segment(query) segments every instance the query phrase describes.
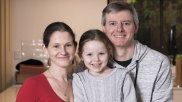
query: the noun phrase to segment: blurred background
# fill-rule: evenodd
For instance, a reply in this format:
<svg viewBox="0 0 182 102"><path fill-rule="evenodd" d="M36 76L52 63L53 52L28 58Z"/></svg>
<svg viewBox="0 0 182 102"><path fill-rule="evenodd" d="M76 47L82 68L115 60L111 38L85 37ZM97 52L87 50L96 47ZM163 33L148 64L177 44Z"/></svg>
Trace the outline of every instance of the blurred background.
<svg viewBox="0 0 182 102"><path fill-rule="evenodd" d="M182 0L0 0L0 93L0 102L14 102L17 93L19 88L26 78L39 74L46 70L48 67L48 57L44 55L41 49L42 40L42 36L43 32L47 25L53 22L59 21L67 23L73 30L76 35L76 39L78 42L82 33L89 29L94 29L96 28L101 29L101 14L104 7L109 3L115 1L123 1L131 3L136 9L138 13L139 19L139 30L135 36L135 39L139 40L142 43L168 56L171 63L171 67L173 74L174 82L177 83L174 88L175 102L179 102L176 100L182 100L180 98L182 94L181 84L182 82L182 21L182 15L181 11L182 7ZM33 65L20 67L19 71L16 66L23 62L32 60L30 59L34 59L42 62L44 64L41 66L35 66ZM7 96L13 96L12 100ZM176 59L181 59L177 61Z"/></svg>

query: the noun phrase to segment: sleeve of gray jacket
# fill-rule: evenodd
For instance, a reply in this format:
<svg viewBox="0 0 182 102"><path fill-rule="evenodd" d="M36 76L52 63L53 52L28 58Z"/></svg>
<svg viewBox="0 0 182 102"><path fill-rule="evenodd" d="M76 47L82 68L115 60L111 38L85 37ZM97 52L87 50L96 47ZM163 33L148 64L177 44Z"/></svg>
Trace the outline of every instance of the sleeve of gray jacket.
<svg viewBox="0 0 182 102"><path fill-rule="evenodd" d="M85 102L84 99L84 95L82 89L83 89L82 86L84 85L82 85L80 77L76 74L73 74L73 79L72 83L74 98L74 102Z"/></svg>
<svg viewBox="0 0 182 102"><path fill-rule="evenodd" d="M152 98L152 102L173 102L173 83L172 74L170 66L170 63L167 57L165 57L165 58L161 64L161 67L158 74L155 84Z"/></svg>
<svg viewBox="0 0 182 102"><path fill-rule="evenodd" d="M127 73L126 76L124 80L123 87L123 88L124 102L137 102L135 89L131 78Z"/></svg>

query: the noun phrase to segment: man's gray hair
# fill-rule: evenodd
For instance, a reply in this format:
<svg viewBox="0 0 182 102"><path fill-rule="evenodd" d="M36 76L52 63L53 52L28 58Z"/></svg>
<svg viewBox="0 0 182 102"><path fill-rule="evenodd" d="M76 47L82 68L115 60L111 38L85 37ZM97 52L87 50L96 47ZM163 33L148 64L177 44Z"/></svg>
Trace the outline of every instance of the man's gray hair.
<svg viewBox="0 0 182 102"><path fill-rule="evenodd" d="M102 12L102 18L101 22L104 27L106 23L106 14L108 14L112 12L118 12L123 10L127 10L130 11L133 16L133 18L135 25L138 25L139 23L139 21L137 13L135 8L130 4L125 2L119 1L114 1L116 2L112 2L105 7Z"/></svg>

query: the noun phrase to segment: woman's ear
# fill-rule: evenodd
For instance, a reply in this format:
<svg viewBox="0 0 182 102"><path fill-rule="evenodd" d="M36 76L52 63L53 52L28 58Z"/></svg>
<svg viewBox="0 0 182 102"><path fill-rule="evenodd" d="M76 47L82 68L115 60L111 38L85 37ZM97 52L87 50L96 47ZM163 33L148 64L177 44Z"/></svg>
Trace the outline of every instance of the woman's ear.
<svg viewBox="0 0 182 102"><path fill-rule="evenodd" d="M48 52L48 50L44 44L43 43L42 47L44 54L49 55Z"/></svg>

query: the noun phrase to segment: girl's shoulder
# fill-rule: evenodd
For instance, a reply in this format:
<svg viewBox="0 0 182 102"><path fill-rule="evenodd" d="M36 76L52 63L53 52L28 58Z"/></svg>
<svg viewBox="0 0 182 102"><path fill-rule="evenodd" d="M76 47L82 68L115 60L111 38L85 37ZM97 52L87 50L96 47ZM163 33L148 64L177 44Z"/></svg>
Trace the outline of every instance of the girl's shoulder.
<svg viewBox="0 0 182 102"><path fill-rule="evenodd" d="M125 69L115 68L113 69L114 73L113 72L112 76L121 81L122 79L123 81L126 77L130 76L128 71Z"/></svg>
<svg viewBox="0 0 182 102"><path fill-rule="evenodd" d="M87 76L88 72L87 68L86 70L82 71L83 72L73 73L73 80L78 80L86 78L84 77Z"/></svg>
<svg viewBox="0 0 182 102"><path fill-rule="evenodd" d="M114 68L113 71L115 71L115 74L124 75L128 74L128 73L126 69L118 68Z"/></svg>

